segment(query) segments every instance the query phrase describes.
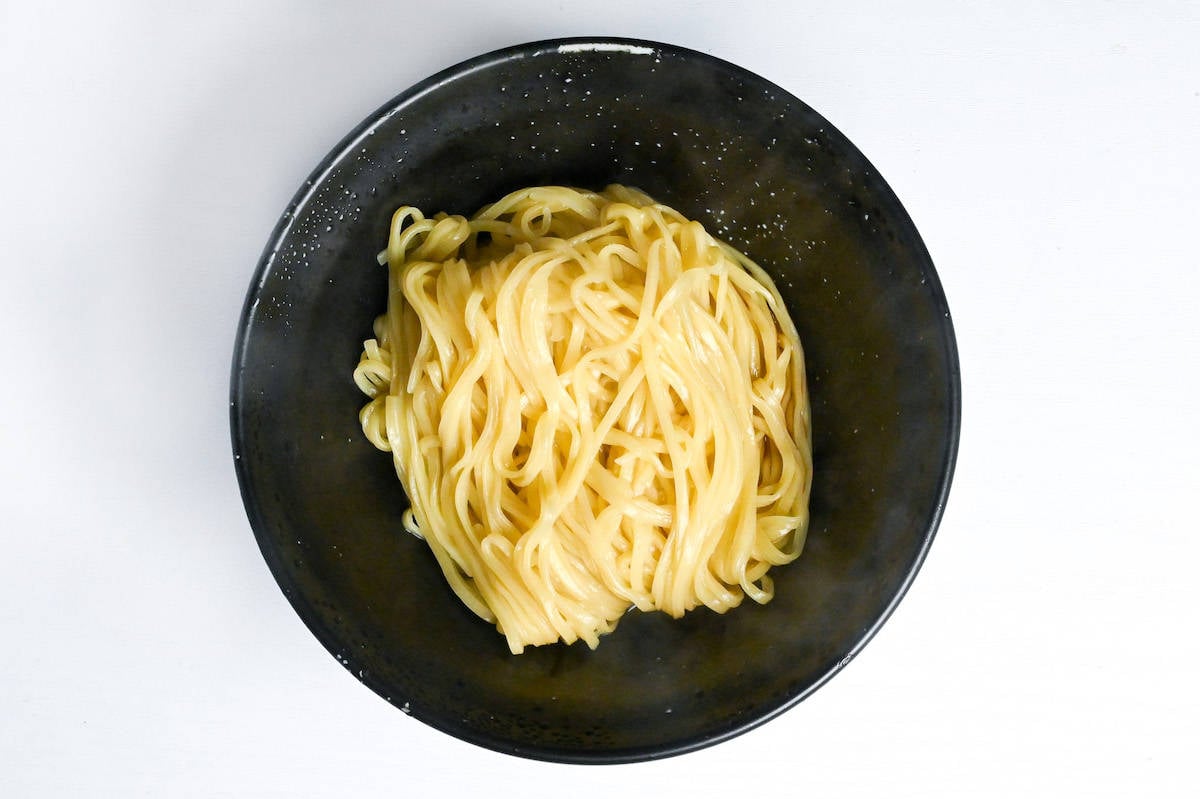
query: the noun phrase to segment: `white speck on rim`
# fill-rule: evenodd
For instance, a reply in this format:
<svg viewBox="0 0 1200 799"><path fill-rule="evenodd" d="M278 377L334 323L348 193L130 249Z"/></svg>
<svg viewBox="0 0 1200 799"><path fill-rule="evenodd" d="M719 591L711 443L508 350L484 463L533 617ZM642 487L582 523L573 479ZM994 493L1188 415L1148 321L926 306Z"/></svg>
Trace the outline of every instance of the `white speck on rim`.
<svg viewBox="0 0 1200 799"><path fill-rule="evenodd" d="M558 47L558 53L603 52L624 52L639 55L654 55L654 48L612 42L614 43L589 43L563 44Z"/></svg>

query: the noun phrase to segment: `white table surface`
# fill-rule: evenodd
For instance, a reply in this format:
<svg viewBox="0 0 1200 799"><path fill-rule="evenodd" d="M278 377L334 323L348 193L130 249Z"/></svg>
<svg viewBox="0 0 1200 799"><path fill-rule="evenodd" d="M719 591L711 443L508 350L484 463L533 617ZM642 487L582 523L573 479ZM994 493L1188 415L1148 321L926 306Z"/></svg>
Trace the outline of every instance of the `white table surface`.
<svg viewBox="0 0 1200 799"><path fill-rule="evenodd" d="M1196 796L1200 783L1191 760L1200 744L1198 658L1200 271L1200 3L1010 2L975 10L960 2L861 3L639 2L211 2L0 3L0 243L0 349L5 376L0 412L0 797L565 796ZM228 385L234 333L252 271L275 221L308 172L349 129L391 96L435 71L482 52L534 39L581 34L629 35L680 44L736 62L785 87L824 115L873 160L915 220L935 260L954 315L963 370L964 421L957 473L939 536L912 590L882 632L847 669L800 706L746 735L694 754L636 766L584 767L529 762L466 745L400 713L349 676L306 630L272 579L254 543L235 481L228 433Z"/></svg>

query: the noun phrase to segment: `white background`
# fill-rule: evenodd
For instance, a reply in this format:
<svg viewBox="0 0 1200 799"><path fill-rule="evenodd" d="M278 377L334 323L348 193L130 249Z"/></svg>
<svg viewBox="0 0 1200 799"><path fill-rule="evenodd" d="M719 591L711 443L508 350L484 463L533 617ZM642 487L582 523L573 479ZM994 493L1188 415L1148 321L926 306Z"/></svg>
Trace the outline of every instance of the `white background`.
<svg viewBox="0 0 1200 799"><path fill-rule="evenodd" d="M1197 517L1200 257L1200 3L828 3L607 2L377 3L359 2L35 3L0 3L0 275L0 536L0 797L159 796L665 796L1195 796L1200 783L1190 762L1200 743ZM785 87L826 116L872 159L914 218L936 262L954 315L962 363L965 417L956 479L939 536L911 592L879 636L827 687L777 720L723 745L666 761L615 767L569 767L521 760L465 745L401 714L349 676L304 628L271 578L244 517L228 443L228 383L235 326L261 247L293 192L339 138L384 101L425 76L476 54L533 39L580 34L628 35L677 43L736 62Z"/></svg>

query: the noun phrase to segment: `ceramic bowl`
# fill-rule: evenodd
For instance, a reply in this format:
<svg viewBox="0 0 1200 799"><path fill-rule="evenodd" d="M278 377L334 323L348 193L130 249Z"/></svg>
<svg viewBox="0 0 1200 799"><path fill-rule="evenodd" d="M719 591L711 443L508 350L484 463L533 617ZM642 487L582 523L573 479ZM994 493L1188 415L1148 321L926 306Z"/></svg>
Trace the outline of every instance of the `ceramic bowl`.
<svg viewBox="0 0 1200 799"><path fill-rule="evenodd" d="M697 52L654 42L596 38L538 42L488 54L449 69L401 93L352 131L318 166L285 211L254 273L237 337L232 377L231 416L235 464L250 522L267 564L303 622L351 675L407 714L470 743L529 758L585 763L626 762L683 753L728 739L792 708L845 666L885 621L913 579L933 539L951 483L959 430L959 372L950 314L933 265L913 223L883 178L835 126L785 90L737 66ZM494 628L472 615L451 593L426 546L400 528L406 500L389 458L363 439L356 416L363 399L350 377L374 317L385 308L386 270L375 262L398 205L468 214L515 188L546 183L598 188L613 182L635 185L701 223L760 263L775 279L804 342L812 404L815 462L809 538L802 558L773 572L777 596L764 607L748 602L724 616L702 609L676 621L661 614L630 613L594 652L582 644L536 647L514 657Z"/></svg>

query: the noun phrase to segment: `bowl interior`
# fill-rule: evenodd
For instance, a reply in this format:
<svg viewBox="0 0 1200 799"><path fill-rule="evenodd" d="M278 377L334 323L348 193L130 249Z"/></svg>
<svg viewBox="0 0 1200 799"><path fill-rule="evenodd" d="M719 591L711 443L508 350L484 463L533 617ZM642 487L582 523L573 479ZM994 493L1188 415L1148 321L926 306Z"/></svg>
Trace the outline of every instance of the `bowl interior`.
<svg viewBox="0 0 1200 799"><path fill-rule="evenodd" d="M265 559L303 621L352 674L406 713L473 743L528 757L581 762L634 761L687 751L743 731L799 701L845 664L889 614L918 568L935 530L953 471L958 421L958 369L948 309L926 249L896 197L859 151L815 111L771 83L715 58L665 45L617 40L573 40L522 46L479 58L434 77L394 99L342 142L301 189L272 236L247 299L233 369L232 422L235 455L246 507ZM612 181L634 185L693 218L758 261L775 278L805 345L814 424L815 473L808 544L799 561L774 571L777 598L761 608L749 602L725 616L701 610L676 621L659 614L629 614L595 652L581 645L534 648L514 658L493 628L471 615L451 593L423 543L403 533L400 520L407 503L389 458L364 440L355 416L363 400L350 377L373 318L385 308L386 272L374 259L386 240L390 214L401 204L468 214L513 188L550 183L599 188Z"/></svg>

